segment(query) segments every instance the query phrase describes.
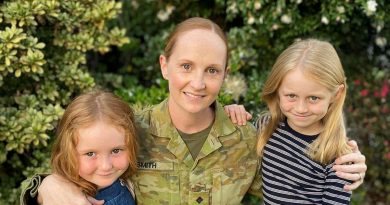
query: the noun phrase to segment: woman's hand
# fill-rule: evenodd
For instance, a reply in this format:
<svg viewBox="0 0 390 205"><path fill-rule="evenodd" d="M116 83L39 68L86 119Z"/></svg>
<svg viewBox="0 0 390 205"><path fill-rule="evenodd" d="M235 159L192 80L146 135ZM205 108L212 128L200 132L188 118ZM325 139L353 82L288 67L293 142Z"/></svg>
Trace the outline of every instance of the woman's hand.
<svg viewBox="0 0 390 205"><path fill-rule="evenodd" d="M357 143L353 140L351 140L347 143L351 146L353 152L349 154L344 155L336 159L335 164L332 168L336 171L336 175L341 178L349 180L354 181L353 183L349 185L345 185L344 188L346 190L354 190L362 184L364 179L367 168L367 166L365 163L365 156L360 153Z"/></svg>
<svg viewBox="0 0 390 205"><path fill-rule="evenodd" d="M228 105L224 106L225 111L230 118L233 123L235 124L242 125L246 125L246 122L251 119L252 119L252 115L248 112L245 109L243 105L231 104L232 105Z"/></svg>
<svg viewBox="0 0 390 205"><path fill-rule="evenodd" d="M82 191L79 187L58 175L53 174L46 177L42 182L42 183L38 189L38 203L44 205L62 205L66 204L79 205L100 205L104 204L104 201L98 201L89 196L88 200L87 197Z"/></svg>

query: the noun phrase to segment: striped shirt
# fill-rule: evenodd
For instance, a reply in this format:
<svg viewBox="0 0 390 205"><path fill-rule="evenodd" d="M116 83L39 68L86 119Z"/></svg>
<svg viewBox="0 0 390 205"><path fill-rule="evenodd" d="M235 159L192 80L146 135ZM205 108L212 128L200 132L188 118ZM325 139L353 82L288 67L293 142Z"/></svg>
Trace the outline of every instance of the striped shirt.
<svg viewBox="0 0 390 205"><path fill-rule="evenodd" d="M264 204L287 204L291 205L314 204L349 204L351 193L343 190L344 184L350 184L350 182L336 176L334 171L331 168L334 163L327 165L322 165L309 158L305 153L306 149L318 136L308 136L299 133L290 128L286 122L281 122L277 129L267 143L264 149L261 167L263 186Z"/></svg>

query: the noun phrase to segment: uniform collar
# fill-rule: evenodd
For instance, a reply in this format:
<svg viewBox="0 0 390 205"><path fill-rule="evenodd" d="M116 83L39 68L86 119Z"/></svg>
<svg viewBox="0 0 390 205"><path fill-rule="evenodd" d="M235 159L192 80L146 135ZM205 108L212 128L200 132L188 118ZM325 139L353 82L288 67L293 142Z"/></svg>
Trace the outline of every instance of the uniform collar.
<svg viewBox="0 0 390 205"><path fill-rule="evenodd" d="M165 99L164 101L157 105L152 109L152 116L150 123L150 127L153 129L150 129L150 133L158 137L171 138L179 134L178 133L171 120L168 108L168 99ZM214 123L210 131L210 135L218 137L228 135L234 132L236 129L235 125L231 121L225 112L222 106L219 102L215 101L214 104L216 112L215 119Z"/></svg>
<svg viewBox="0 0 390 205"><path fill-rule="evenodd" d="M200 151L196 160L193 159L185 143L180 136L178 132L171 121L168 109L168 100L166 99L161 103L153 108L151 114L150 129L150 133L156 137L166 138L170 139L168 144L166 148L179 160L185 164L192 169L194 169L199 161L201 159L206 157L210 154L222 147L222 144L219 137L229 136L238 139L238 135L229 135L237 130L234 125L225 113L223 107L217 102L214 103L215 108L216 112L215 121L205 142Z"/></svg>

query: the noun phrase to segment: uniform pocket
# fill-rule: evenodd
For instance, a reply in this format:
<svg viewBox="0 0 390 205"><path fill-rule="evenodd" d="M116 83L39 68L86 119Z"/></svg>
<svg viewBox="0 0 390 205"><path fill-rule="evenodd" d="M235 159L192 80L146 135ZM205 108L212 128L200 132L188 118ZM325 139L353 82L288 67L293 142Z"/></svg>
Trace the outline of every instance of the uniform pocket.
<svg viewBox="0 0 390 205"><path fill-rule="evenodd" d="M222 171L223 172L214 173L213 176L212 199L212 204L224 204L222 205L235 204L233 205L239 204L249 188L252 182L253 178L249 173L248 176L243 169L237 168L229 168Z"/></svg>
<svg viewBox="0 0 390 205"><path fill-rule="evenodd" d="M167 170L145 169L140 168L137 172L133 177L136 187L136 198L139 205L143 204L147 205L154 204L171 204L173 205L180 204L180 182L179 175L172 170Z"/></svg>
<svg viewBox="0 0 390 205"><path fill-rule="evenodd" d="M189 193L189 202L193 204L205 205L209 205L210 203L210 189L208 189L204 186L198 186L196 185L191 187L191 191Z"/></svg>

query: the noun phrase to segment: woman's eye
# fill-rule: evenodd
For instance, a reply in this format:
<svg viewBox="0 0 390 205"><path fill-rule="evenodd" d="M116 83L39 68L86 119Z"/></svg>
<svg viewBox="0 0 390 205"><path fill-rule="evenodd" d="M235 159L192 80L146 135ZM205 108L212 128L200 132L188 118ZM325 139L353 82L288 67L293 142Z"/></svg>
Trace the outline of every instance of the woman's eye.
<svg viewBox="0 0 390 205"><path fill-rule="evenodd" d="M189 70L191 68L190 64L183 64L182 66L185 70Z"/></svg>
<svg viewBox="0 0 390 205"><path fill-rule="evenodd" d="M208 71L209 73L214 74L218 73L218 70L215 68L209 68Z"/></svg>

